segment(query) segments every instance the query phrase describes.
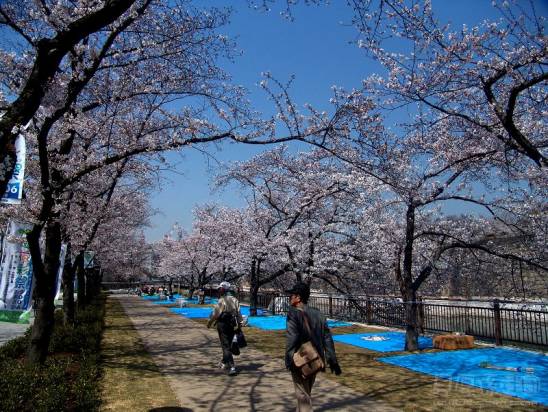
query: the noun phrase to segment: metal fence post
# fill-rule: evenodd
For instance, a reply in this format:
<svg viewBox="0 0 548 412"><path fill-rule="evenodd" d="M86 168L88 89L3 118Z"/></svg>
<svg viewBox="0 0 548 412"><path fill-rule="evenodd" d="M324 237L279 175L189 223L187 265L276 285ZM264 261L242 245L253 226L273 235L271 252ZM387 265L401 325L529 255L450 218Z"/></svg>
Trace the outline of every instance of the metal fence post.
<svg viewBox="0 0 548 412"><path fill-rule="evenodd" d="M502 332L501 321L500 304L498 299L495 299L493 303L494 317L494 323L495 321L494 327L495 343L498 347L498 345L502 345Z"/></svg>
<svg viewBox="0 0 548 412"><path fill-rule="evenodd" d="M273 296L272 305L272 314L275 315L276 315L276 302L277 296L276 292Z"/></svg>
<svg viewBox="0 0 548 412"><path fill-rule="evenodd" d="M333 304L332 297L333 296L329 295L329 317L332 318L333 318Z"/></svg>

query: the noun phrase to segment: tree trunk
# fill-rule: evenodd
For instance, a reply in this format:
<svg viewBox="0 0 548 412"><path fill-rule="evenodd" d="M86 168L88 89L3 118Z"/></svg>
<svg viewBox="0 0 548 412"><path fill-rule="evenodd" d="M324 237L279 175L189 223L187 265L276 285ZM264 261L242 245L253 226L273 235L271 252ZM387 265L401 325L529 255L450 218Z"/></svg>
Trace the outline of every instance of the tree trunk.
<svg viewBox="0 0 548 412"><path fill-rule="evenodd" d="M28 361L33 364L42 363L46 360L50 339L53 331L54 323L54 301L56 289L56 281L59 265L59 258L61 247L61 237L60 224L55 221L46 223L45 238L45 252L43 262L41 256L39 242L41 227L36 225L28 236L29 246L32 258L35 280L34 296L36 312L35 320L32 328L28 353Z"/></svg>
<svg viewBox="0 0 548 412"><path fill-rule="evenodd" d="M257 316L258 294L259 289L258 274L258 264L257 260L253 257L251 266L250 289L250 316Z"/></svg>
<svg viewBox="0 0 548 412"><path fill-rule="evenodd" d="M419 313L415 290L409 289L405 296L405 317L406 325L405 350L408 351L415 351L419 349L418 344L418 315Z"/></svg>
<svg viewBox="0 0 548 412"><path fill-rule="evenodd" d="M313 236L312 231L308 233L309 242L309 246L308 251L309 253L306 265L305 271L309 285L310 285L312 278L312 268L314 267L315 245Z"/></svg>
<svg viewBox="0 0 548 412"><path fill-rule="evenodd" d="M454 265L451 267L451 271L449 280L448 291L448 295L451 297L459 296L461 295L460 286L461 275L460 270L457 266L458 265Z"/></svg>
<svg viewBox="0 0 548 412"><path fill-rule="evenodd" d="M78 256L75 263L76 267L77 283L77 304L79 309L85 308L87 304L86 284L86 280L84 268L84 255L83 257L84 252L82 251Z"/></svg>
<svg viewBox="0 0 548 412"><path fill-rule="evenodd" d="M405 244L403 254L403 272L400 279L400 290L402 294L404 305L406 328L405 351L411 351L418 350L418 332L417 328L418 322L418 308L416 300L416 290L414 289L412 272L415 222L415 207L411 198L406 213L406 233Z"/></svg>
<svg viewBox="0 0 548 412"><path fill-rule="evenodd" d="M99 268L96 267L84 269L85 279L86 277L85 284L86 284L85 291L85 301L86 305L94 298L98 296L100 292L101 276L101 272Z"/></svg>
<svg viewBox="0 0 548 412"><path fill-rule="evenodd" d="M74 277L75 273L71 258L71 248L70 243L67 246L67 250L65 259L65 263L62 277L63 291L63 319L65 325L74 323L75 317L74 287Z"/></svg>

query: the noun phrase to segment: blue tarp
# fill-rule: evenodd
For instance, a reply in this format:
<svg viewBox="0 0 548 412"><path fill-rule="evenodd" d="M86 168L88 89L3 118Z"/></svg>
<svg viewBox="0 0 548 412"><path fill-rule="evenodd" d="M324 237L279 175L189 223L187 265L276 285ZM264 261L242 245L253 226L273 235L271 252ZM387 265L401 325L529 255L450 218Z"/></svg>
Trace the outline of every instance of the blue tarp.
<svg viewBox="0 0 548 412"><path fill-rule="evenodd" d="M151 296L147 295L142 295L141 297L146 300L153 301L158 301L160 300L160 296L157 294ZM173 297L175 299L179 298L182 296L179 294L174 294ZM163 300L165 300L164 298Z"/></svg>
<svg viewBox="0 0 548 412"><path fill-rule="evenodd" d="M271 316L264 316L269 312L263 309L258 309L259 316L249 316L250 309L249 306L241 305L240 310L242 315L248 318L248 325L268 330L285 330L286 326L286 316L279 315ZM184 307L182 308L169 308L174 313L182 315L188 318L208 318L214 308L208 307L205 308L195 307L188 308ZM328 326L331 327L352 326L347 322L328 320Z"/></svg>
<svg viewBox="0 0 548 412"><path fill-rule="evenodd" d="M159 300L159 295L142 295L141 297L146 300L152 301Z"/></svg>
<svg viewBox="0 0 548 412"><path fill-rule="evenodd" d="M376 333L369 333L351 334L337 335L333 337L335 341L347 344L364 348L375 351L384 352L403 351L405 346L405 334L402 332L380 332ZM419 349L432 348L432 338L428 337L419 337Z"/></svg>
<svg viewBox="0 0 548 412"><path fill-rule="evenodd" d="M194 307L189 308L171 308L172 312L191 318L208 318L213 309L214 308L208 307L204 308ZM249 307L245 306L241 306L241 314L244 316L249 316ZM261 309L258 309L260 315L267 312ZM285 329L285 323L284 326Z"/></svg>
<svg viewBox="0 0 548 412"><path fill-rule="evenodd" d="M159 295L155 295L151 296L146 295L142 296L144 299L156 304L171 304L178 303L176 299L183 298L187 303L198 304L198 297L191 298L193 299L184 298L179 294L174 294L173 300L165 299L160 300ZM216 304L219 299L216 298L205 297L205 304Z"/></svg>
<svg viewBox="0 0 548 412"><path fill-rule="evenodd" d="M251 326L267 330L286 330L286 316L278 315L272 316L254 316L248 318L248 325ZM351 326L351 323L340 321L328 320L328 327L334 327Z"/></svg>
<svg viewBox="0 0 548 412"><path fill-rule="evenodd" d="M204 301L207 304L215 304L218 302L218 298L206 297L205 296ZM197 304L199 300L198 296L193 296L193 298L189 299L190 298L185 298L185 302L186 301L189 303Z"/></svg>
<svg viewBox="0 0 548 412"><path fill-rule="evenodd" d="M173 299L161 299L163 300L155 299L148 299L151 303L156 304L162 305L163 304L176 304L178 299L182 296L177 294L173 296Z"/></svg>
<svg viewBox="0 0 548 412"><path fill-rule="evenodd" d="M150 300L151 303L159 305L172 305L177 303L177 301L175 299L171 300L167 299L169 300Z"/></svg>
<svg viewBox="0 0 548 412"><path fill-rule="evenodd" d="M380 358L382 362L404 367L411 370L424 373L445 379L517 397L548 406L548 355L514 349L498 348L480 349L462 350L397 356Z"/></svg>
<svg viewBox="0 0 548 412"><path fill-rule="evenodd" d="M212 307L201 308L193 307L191 308L170 308L171 312L184 316L188 318L208 318L212 311Z"/></svg>
<svg viewBox="0 0 548 412"><path fill-rule="evenodd" d="M329 328L342 327L352 326L352 323L347 322L343 321L333 320L328 320L327 322Z"/></svg>
<svg viewBox="0 0 548 412"><path fill-rule="evenodd" d="M250 316L250 307L245 305L241 305L240 307L240 311L243 316ZM263 309L261 309L257 308L257 316L264 316L268 314L269 312Z"/></svg>

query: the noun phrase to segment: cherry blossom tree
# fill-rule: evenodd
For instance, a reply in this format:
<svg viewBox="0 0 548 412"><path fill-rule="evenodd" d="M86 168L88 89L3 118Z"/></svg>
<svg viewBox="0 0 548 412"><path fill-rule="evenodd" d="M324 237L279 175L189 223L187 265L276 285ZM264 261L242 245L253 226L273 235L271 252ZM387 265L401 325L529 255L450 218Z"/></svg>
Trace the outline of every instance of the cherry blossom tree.
<svg viewBox="0 0 548 412"><path fill-rule="evenodd" d="M545 26L545 18L539 14L533 1L496 1L492 3L501 16L498 20L485 20L475 27L455 27L442 23L436 18L435 7L431 1L356 0L350 2L355 12L355 23L362 36L360 44L367 53L379 61L388 71L388 76L372 76L364 86L377 95L379 104L386 110L401 109L405 104L418 113L412 127L430 128L443 119L451 119L445 124L456 137L463 132L476 137L467 144L483 147L487 144L504 154L503 163L523 167L523 156L540 168L547 165L546 142L546 83L548 79ZM400 40L400 52L395 52L385 45L391 37Z"/></svg>
<svg viewBox="0 0 548 412"><path fill-rule="evenodd" d="M545 124L542 120L546 98L545 47L542 19L524 9L500 7L504 20L456 33L439 25L434 18L430 1L351 1L362 37L361 46L387 68L387 76L374 75L365 80L362 90L345 91L335 88L332 115L307 107L311 116L304 117L292 102L287 87L275 82L282 92L270 95L280 105L281 121L294 130L321 127L324 132L307 141L323 149L352 167L354 171L377 181L377 192L383 192L373 207L366 207L368 226L359 228L363 244L383 253L367 261L392 268L406 307L406 349L417 349L417 292L422 284L441 263L445 254L456 248L478 251L503 259L526 262L530 266L545 270L544 259L531 248L518 251L489 241L493 221L501 221L508 231L515 231L530 239L543 238L534 232L524 233L519 221L533 221L541 209L528 208L541 203L546 185L545 162ZM471 204L483 209L483 214L455 219L447 215L445 204L460 202L463 213ZM388 37L402 38L400 49L410 46L408 52L393 53L383 48ZM390 130L386 118L390 114L404 119Z"/></svg>
<svg viewBox="0 0 548 412"><path fill-rule="evenodd" d="M126 14L107 31L85 37L71 50L69 58L62 60L61 73L48 81L48 93L41 98L41 109L34 118L28 134L36 138L39 163L41 208L34 219L36 223L29 237L37 282L37 319L31 360L42 361L47 346L49 326L53 314L52 287L57 269L61 237L59 220L68 189L89 174L133 156L161 159L154 154L194 144L213 142L225 138L246 142L263 143L294 138L272 138L271 121L256 120L242 99L242 90L230 85L226 76L215 64L220 56L229 56L231 47L226 38L217 34L217 28L226 22L226 11L214 9L205 14L183 2L173 2L167 5L160 2L144 1ZM50 21L42 9L36 18L36 24L49 27ZM46 238L44 254L40 249L39 239L44 229ZM25 21L26 14L21 10L18 20L13 17L12 26ZM21 71L20 77L24 78L24 65L13 66Z"/></svg>
<svg viewBox="0 0 548 412"><path fill-rule="evenodd" d="M393 269L406 308L406 350L417 349L418 311L418 289L436 268L445 253L456 248L481 251L503 259L520 260L544 270L543 259L527 250L522 253L486 241L492 225L486 216L463 216L459 219L450 218L441 206L450 202L460 202L463 214L468 203L483 208L485 213L504 225L508 231L523 232L523 228L516 224L519 219L533 217L534 213L526 213L524 207L516 207L518 202L527 197L529 206L542 200L544 189L524 186L524 181L500 174L501 152L487 144L483 147L465 143L474 141L476 137L465 132L455 136L448 125L453 119L446 118L426 129L410 128L403 134L396 134L383 126L384 121L370 95L357 91L346 93L337 90L333 101L336 106L337 133L331 132L320 136L312 143L323 148L352 167L357 172L376 180L382 195L368 212L367 227L362 227L364 242L370 249L383 251L379 258ZM500 183L507 185L508 191L500 191ZM526 235L535 237L535 232Z"/></svg>
<svg viewBox="0 0 548 412"><path fill-rule="evenodd" d="M270 151L263 153L248 161L232 164L217 180L217 184L225 185L231 182L237 182L247 194L248 204L246 211L249 227L248 242L251 260L250 283L251 300L253 309L259 287L272 283L281 277L289 281L288 274L291 273L295 280L311 282L316 277L330 268L337 251L337 237L346 230L349 224L349 214L353 213L350 198L355 194L350 192L349 177L340 163L333 164L333 159L319 151L291 155L287 146L281 146ZM324 266L328 261L330 266Z"/></svg>
<svg viewBox="0 0 548 412"><path fill-rule="evenodd" d="M225 208L216 208L212 206L206 206L196 210L194 226L191 234L185 234L179 239L166 238L157 244L156 249L160 259L158 272L160 276L171 281L177 279L190 288L191 296L194 291L214 282L219 282L224 280L233 281L237 280L242 275L237 272L241 261L238 257L238 227L233 224L239 217L238 211Z"/></svg>
<svg viewBox="0 0 548 412"><path fill-rule="evenodd" d="M0 27L8 40L17 35L17 41L13 41L16 54L6 49L2 50L2 59L6 71L4 75L9 74L9 79L2 82L3 88L0 98L3 115L0 121L0 193L4 193L15 164L15 154L14 143L20 128L28 123L38 110L41 103L47 92L50 81L54 78L66 55L85 39L112 24L134 6L130 13L136 13L138 8L146 8L151 1L137 2L133 0L109 0L104 2L93 2L83 1L69 7L66 3L54 1L24 4L17 1L4 1L0 7ZM116 32L118 28L112 28L111 35ZM13 95L17 97L10 103ZM109 36L106 37L106 42L110 41ZM25 44L20 46L21 40Z"/></svg>
<svg viewBox="0 0 548 412"><path fill-rule="evenodd" d="M101 169L87 176L72 187L70 193L70 202L65 202L66 209L62 214L62 229L64 242L68 244L75 257L74 262L68 265L69 270L64 273L66 277L62 283L70 290L75 269L79 274L78 304L83 307L87 302L85 273L83 266L84 254L92 246L98 248L98 239L106 245L114 245L117 241L105 239L107 228L116 229L117 220L123 220L129 238L139 238L136 234L147 224L149 209L146 197L153 183L149 176L150 174L145 164L127 158L118 164ZM149 258L148 247L143 247L141 253L126 253L121 256L113 252L110 255L119 257L127 274L127 278L138 277L144 270L143 263ZM68 289L65 297L69 300L72 292ZM123 277L118 269L114 275L118 278ZM93 249L98 259L102 260L102 255ZM65 308L71 304L65 300Z"/></svg>

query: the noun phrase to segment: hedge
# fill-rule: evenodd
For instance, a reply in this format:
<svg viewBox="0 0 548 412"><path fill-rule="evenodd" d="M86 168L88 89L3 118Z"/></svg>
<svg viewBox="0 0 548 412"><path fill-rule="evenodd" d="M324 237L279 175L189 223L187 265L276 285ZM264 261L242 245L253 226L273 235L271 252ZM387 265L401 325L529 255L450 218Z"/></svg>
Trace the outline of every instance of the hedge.
<svg viewBox="0 0 548 412"><path fill-rule="evenodd" d="M0 348L0 411L97 411L100 405L99 377L100 341L104 323L104 309L105 297L101 296L95 300L85 310L77 311L75 325L64 325L62 319L63 311L56 311L54 332L51 338L47 360L43 365L29 365L26 361L26 354L30 333L10 341Z"/></svg>

